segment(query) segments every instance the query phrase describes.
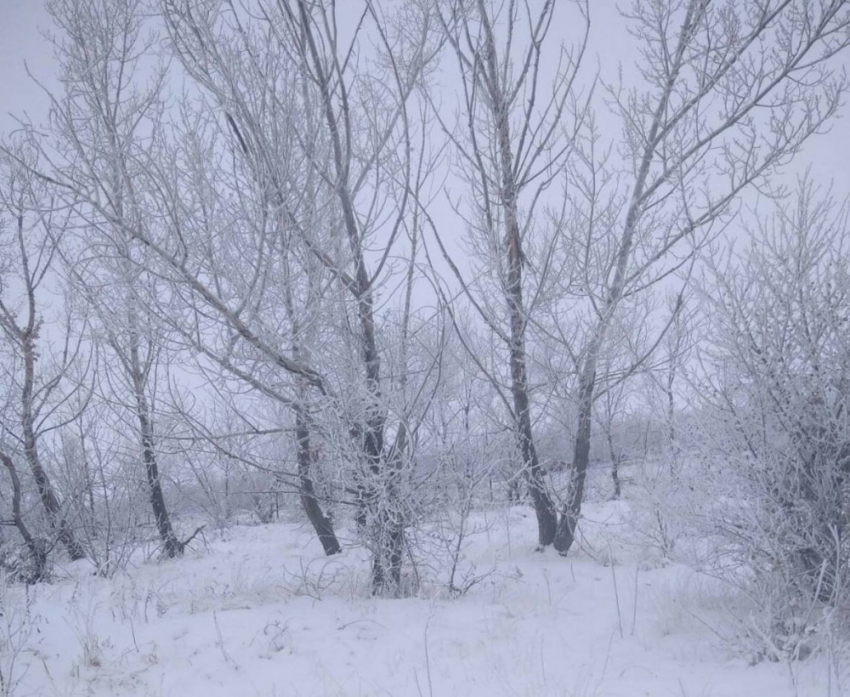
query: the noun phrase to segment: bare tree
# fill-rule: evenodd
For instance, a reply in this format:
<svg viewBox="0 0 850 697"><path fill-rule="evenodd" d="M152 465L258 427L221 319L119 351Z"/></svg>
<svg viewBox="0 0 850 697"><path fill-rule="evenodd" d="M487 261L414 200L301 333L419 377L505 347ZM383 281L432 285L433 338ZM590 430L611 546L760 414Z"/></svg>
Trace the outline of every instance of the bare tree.
<svg viewBox="0 0 850 697"><path fill-rule="evenodd" d="M51 177L76 215L78 241L68 249L70 277L79 292L85 294L98 320L98 327L119 368L118 374L124 383L119 400L125 402L137 423L139 453L145 470L150 502L165 556L173 557L182 553L184 546L174 531L162 487L152 387L163 347L155 319L139 304L141 256L132 248L127 226L148 226L142 201L146 193L134 183L139 165L132 152L141 142L153 143L161 109L161 94L165 72L156 69L147 88L141 90L136 73L147 67L154 36L144 36L144 4L139 0L108 2L101 0L55 0L48 8L61 34L54 38L66 94L51 97L55 141L48 146L55 176Z"/></svg>
<svg viewBox="0 0 850 697"><path fill-rule="evenodd" d="M196 176L208 165L196 155L221 152L209 141L187 139L204 148L169 171L152 163L149 169L167 196L159 201L168 229L153 231L132 227L130 234L156 257L198 324L187 334L199 350L226 370L295 411L302 494L317 531L333 548L332 531L311 492L308 391L341 408L349 438L358 444L358 503L369 522L374 591L396 593L400 582L404 525L395 494L401 451L385 442L386 410L374 292L385 280L387 263L406 222L412 166L407 101L432 52L426 3L408 15L416 20L413 31L402 21L389 22L374 3L365 3L360 21L345 44L337 33L336 6L303 2L261 6L259 17L249 17L231 4L194 6L166 1L162 7L175 51L188 72L208 94L224 119L215 124L202 114L196 123L228 137L237 179L227 182L212 176L196 177L211 197L186 197L179 186L184 165ZM353 337L360 373L353 382L329 371L316 347L306 347L307 328L302 320L304 296L326 292L344 313L353 309L354 322L343 325ZM220 275L223 257L213 218L226 212L217 186L235 187L253 209L239 211L236 225L254 234L249 281L234 295L233 279ZM285 344L262 326L274 311L268 273L282 270L281 262L298 275L289 286L275 286L287 318ZM382 54L370 64L371 73L348 58L358 45L368 22ZM272 385L239 366L241 360L259 355L266 365L289 376ZM382 249L374 271L370 271L366 256L373 243ZM230 342L210 349L211 330ZM320 305L310 302L307 315L315 321ZM213 330L208 321L211 312L219 327ZM380 241L378 233L389 229L388 237Z"/></svg>
<svg viewBox="0 0 850 697"><path fill-rule="evenodd" d="M697 0L648 3L638 0L624 16L641 50L634 88L607 86L608 106L623 122L622 168L611 159L610 150L599 148L600 136L592 130L582 139L580 155L570 160L568 214L559 281L564 305L580 308L566 314L554 309L546 333L575 357L577 422L572 461L572 486L561 513L554 545L563 554L571 547L580 514L590 450L593 404L597 396L598 368L611 328L628 303L657 284L691 268L695 254L731 222L739 196L750 188L769 186L773 176L811 136L822 130L836 111L847 84L832 60L850 41L850 5L840 0L790 0L716 4ZM646 360L675 320L676 311L661 327L645 354L622 371L625 375Z"/></svg>
<svg viewBox="0 0 850 697"><path fill-rule="evenodd" d="M9 350L6 370L8 390L6 399L10 401L2 420L3 441L11 443L27 462L49 521L73 560L84 558L85 552L77 540L67 518L69 511L63 504L42 459L40 443L43 434L57 427L51 420L60 404L68 398L63 381L80 348L79 334L75 337L67 323L60 330L63 340L61 352L53 363L45 365L47 343L42 333L45 319L41 309L46 288L51 281L57 245L68 221L52 211L43 186L34 180L29 170L13 160L7 164L0 201L4 227L1 231L8 265L0 278L0 330ZM26 529L21 510L21 488L14 462L14 452L2 452L2 460L13 482L13 518L36 561L37 576L43 575L45 550L39 548L40 544ZM30 149L18 147L18 158L26 157L32 165L34 154Z"/></svg>
<svg viewBox="0 0 850 697"><path fill-rule="evenodd" d="M562 43L551 83L544 77L546 63L554 58L545 50L556 12L556 2L546 1L536 11L512 1L506 5L483 0L471 3L457 1L446 3L439 19L456 58L463 86L461 126L456 129L444 124L444 130L455 147L461 174L470 188L471 212L462 214L475 249L484 260L484 268L474 281L468 281L447 250L436 224L432 225L442 252L469 301L492 332L501 339L507 351L509 395L498 389L513 421L520 460L518 470L526 476L537 516L540 547L552 544L556 534L557 508L545 485L541 464L535 447L527 351L528 322L541 301L556 242L542 210L545 191L562 173L572 146L570 135L563 136L566 120L571 114L580 124L584 108L575 106L573 88L587 40L587 5L577 4L579 20L586 26L582 42L570 53ZM541 255L530 292L527 272L530 245ZM497 386L501 379L492 374L491 382ZM492 292L502 303L494 307ZM500 45L500 29L506 34Z"/></svg>

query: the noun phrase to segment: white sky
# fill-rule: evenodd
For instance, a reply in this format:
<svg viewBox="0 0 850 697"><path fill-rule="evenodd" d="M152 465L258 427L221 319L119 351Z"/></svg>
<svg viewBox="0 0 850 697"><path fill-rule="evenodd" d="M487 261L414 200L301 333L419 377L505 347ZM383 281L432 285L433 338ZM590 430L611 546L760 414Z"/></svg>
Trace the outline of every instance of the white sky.
<svg viewBox="0 0 850 697"><path fill-rule="evenodd" d="M0 136L17 126L13 114L27 114L34 124L44 123L49 102L42 91L27 74L25 63L34 76L48 88L58 90L52 46L40 35L40 30L49 28L51 22L43 0L0 0ZM795 161L790 174L801 173L809 166L815 180L823 185L832 184L834 194L838 199L850 196L850 105L844 104L841 117L834 122L830 133L810 141L805 150ZM598 64L607 80L615 80L618 63L623 65L627 73L633 62L635 45L618 16L616 0L591 0L592 27L589 53L586 57L585 70L589 76ZM850 73L850 50L844 56L845 65ZM436 244L429 243L432 254L436 254ZM350 0L339 0L340 7L345 7ZM445 94L446 102L453 100L453 95ZM441 269L446 277L452 276L447 269ZM458 258L459 266L466 267L464 260ZM604 122L605 114L599 113L599 119ZM446 85L446 92L451 92L451 85ZM443 262L435 256L438 266ZM444 73L441 78L451 80ZM457 243L449 240L450 247Z"/></svg>
<svg viewBox="0 0 850 697"><path fill-rule="evenodd" d="M48 101L26 73L24 62L28 65L33 75L49 87L55 87L55 65L52 48L40 34L39 29L50 28L50 18L44 6L44 0L0 0L0 134L15 127L15 120L9 115L27 112L36 124L43 118ZM843 117L834 124L831 133L808 144L807 149L795 164L795 169L812 165L814 176L823 183L834 181L835 193L840 196L850 195L850 106L844 105ZM617 0L591 0L591 45L586 68L598 62L609 79L613 78L614 59L628 66L633 42L624 31L616 12ZM844 57L845 66L850 70L850 51Z"/></svg>
<svg viewBox="0 0 850 697"><path fill-rule="evenodd" d="M50 19L41 0L0 0L0 132L7 132L15 126L15 121L9 116L10 112L17 114L28 111L35 122L40 121L40 115L46 109L47 101L25 71L24 62L28 64L36 77L53 82L54 64L51 47L39 33L39 27L50 27Z"/></svg>
<svg viewBox="0 0 850 697"><path fill-rule="evenodd" d="M36 78L50 89L57 89L53 48L39 32L52 24L43 0L0 0L0 135L17 127L13 115L27 113L36 125L44 121L48 102L42 91L27 74L25 63ZM844 104L842 117L834 122L830 134L809 141L803 153L793 162L791 173L801 173L809 166L816 181L824 185L832 183L834 196L839 199L850 196L850 105ZM615 80L618 63L623 66L627 75L636 43L624 30L624 24L617 12L618 0L591 0L591 30L590 49L584 64L585 75L590 76L598 64L604 79ZM604 130L608 131L603 108L596 113ZM850 72L850 51L846 51L843 60ZM344 9L351 0L343 0L338 5ZM450 103L455 97L448 93L445 100Z"/></svg>

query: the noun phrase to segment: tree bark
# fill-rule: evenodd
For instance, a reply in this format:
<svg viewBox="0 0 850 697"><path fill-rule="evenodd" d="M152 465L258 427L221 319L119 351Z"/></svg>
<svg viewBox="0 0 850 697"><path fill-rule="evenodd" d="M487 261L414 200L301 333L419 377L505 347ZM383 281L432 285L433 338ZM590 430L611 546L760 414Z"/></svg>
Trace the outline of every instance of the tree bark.
<svg viewBox="0 0 850 697"><path fill-rule="evenodd" d="M366 402L362 433L362 447L366 466L370 473L368 490L364 493L365 506L372 509L370 518L378 526L373 554L372 585L374 594L391 594L396 591L401 574L401 554L397 549L403 536L403 521L398 519L395 503L380 495L380 488L386 488L385 495L391 491L390 483L382 480L392 475L386 457L384 440L385 418L382 410L381 365L375 330L372 284L365 261L362 241L349 183L351 151L344 145L340 125L340 119L335 110L332 96L333 76L328 74L313 33L313 21L309 2L298 0L299 15L304 44L305 59L309 57L321 95L324 117L329 132L335 169L335 192L340 204L346 236L348 240L354 267L354 278L345 284L355 299L360 332L361 355L365 373ZM348 133L346 83L339 74L337 87L342 93L343 109L341 113L342 122Z"/></svg>
<svg viewBox="0 0 850 697"><path fill-rule="evenodd" d="M9 474L12 485L12 510L13 522L23 539L32 558L33 564L33 571L26 579L28 583L36 583L44 579L46 574L47 550L44 541L33 536L25 523L22 511L22 495L20 481L14 464L11 458L4 453L0 452L0 457Z"/></svg>
<svg viewBox="0 0 850 697"><path fill-rule="evenodd" d="M580 387L578 427L574 443L574 451L570 487L566 504L563 506L553 542L556 549L562 556L566 556L574 541L577 524L580 517L590 453L593 400L596 360L594 354L588 357Z"/></svg>
<svg viewBox="0 0 850 697"><path fill-rule="evenodd" d="M22 396L22 426L25 457L34 477L40 497L52 527L56 528L59 539L66 549L71 559L75 561L86 557L85 553L63 516L61 503L41 462L35 430L34 397L33 397L36 351L33 341L37 328L31 323L24 334L21 344L25 367L25 375Z"/></svg>
<svg viewBox="0 0 850 697"><path fill-rule="evenodd" d="M181 555L184 550L182 543L177 538L173 529L162 489L159 468L156 456L153 429L147 409L146 401L137 399L137 416L140 426L140 442L151 504L158 532L164 546L164 553L166 557L171 558Z"/></svg>
<svg viewBox="0 0 850 697"><path fill-rule="evenodd" d="M527 479L538 523L538 540L541 548L553 543L557 525L557 511L547 491L534 442L531 421L525 341L526 319L523 295L523 257L518 217L517 184L515 180L507 98L501 87L501 79L497 63L495 40L486 10L479 2L479 13L484 29L486 40L485 53L497 133L500 162L501 186L500 196L505 216L505 248L507 260L507 275L505 291L510 323L510 344L509 348L512 396L517 442L521 460L521 467Z"/></svg>
<svg viewBox="0 0 850 697"><path fill-rule="evenodd" d="M609 454L611 458L611 475L614 488L612 498L615 500L619 499L621 495L621 483L619 475L620 457L615 449L611 429L610 427L606 430L606 434L609 450Z"/></svg>
<svg viewBox="0 0 850 697"><path fill-rule="evenodd" d="M325 515L315 495L314 484L312 477L313 458L310 441L310 432L306 417L301 408L296 408L295 412L296 418L297 458L298 467L300 500L303 508L323 547L325 554L329 556L339 553L342 549L335 534L332 522L329 517Z"/></svg>
<svg viewBox="0 0 850 697"><path fill-rule="evenodd" d="M136 416L140 426L140 443L148 488L149 498L154 515L156 526L163 545L164 556L172 558L182 555L185 546L176 536L171 522L162 488L158 460L157 462L155 437L145 387L146 379L141 364L139 353L138 338L135 332L134 321L131 310L131 323L132 329L130 339L130 368L132 372Z"/></svg>

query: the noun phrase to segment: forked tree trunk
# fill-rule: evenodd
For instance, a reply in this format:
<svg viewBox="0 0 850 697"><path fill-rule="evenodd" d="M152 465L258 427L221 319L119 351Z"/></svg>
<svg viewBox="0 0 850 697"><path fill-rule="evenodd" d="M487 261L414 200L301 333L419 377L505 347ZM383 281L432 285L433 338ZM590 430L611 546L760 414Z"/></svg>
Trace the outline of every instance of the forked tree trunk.
<svg viewBox="0 0 850 697"><path fill-rule="evenodd" d="M362 428L362 449L369 475L369 486L363 497L370 514L366 519L377 527L371 533L373 549L372 586L374 594L391 595L397 592L401 576L401 549L404 529L395 501L387 500L392 489L387 479L392 477L392 464L388 462L385 450L385 419L382 408L381 362L376 335L372 282L366 265L362 241L349 182L351 157L351 150L343 140L343 131L350 136L349 114L344 107L339 116L334 108L332 90L339 89L347 102L345 80L335 80L338 76L322 57L313 32L314 21L310 2L298 0L299 19L303 42L303 59L308 60L321 95L323 116L328 129L335 171L335 193L339 202L354 269L353 275L345 283L346 288L354 296L360 330L359 340L365 377L365 415Z"/></svg>

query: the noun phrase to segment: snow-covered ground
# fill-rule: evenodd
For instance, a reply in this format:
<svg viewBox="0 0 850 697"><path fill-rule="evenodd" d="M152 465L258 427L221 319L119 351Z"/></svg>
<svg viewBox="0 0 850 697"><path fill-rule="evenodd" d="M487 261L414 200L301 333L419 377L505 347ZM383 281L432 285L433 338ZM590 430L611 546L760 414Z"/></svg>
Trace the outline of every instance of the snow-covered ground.
<svg viewBox="0 0 850 697"><path fill-rule="evenodd" d="M182 560L145 563L112 579L94 578L83 562L66 569L67 577L29 591L29 622L22 624L23 588L6 589L4 623L18 630L1 662L6 677L14 653L15 695L205 697L375 696L590 697L740 697L827 696L826 663L817 658L791 666L766 661L753 666L734 656L715 632L725 631L716 613L718 589L681 564L652 565L645 550L624 542L627 503L588 503L583 523L587 543L568 557L534 552L536 529L533 513L526 506L476 515L465 564L485 577L461 597L451 598L434 579L424 579L417 597L393 600L368 598L365 556L355 550L327 560L305 527L284 523L254 527L235 527L208 538Z"/></svg>

